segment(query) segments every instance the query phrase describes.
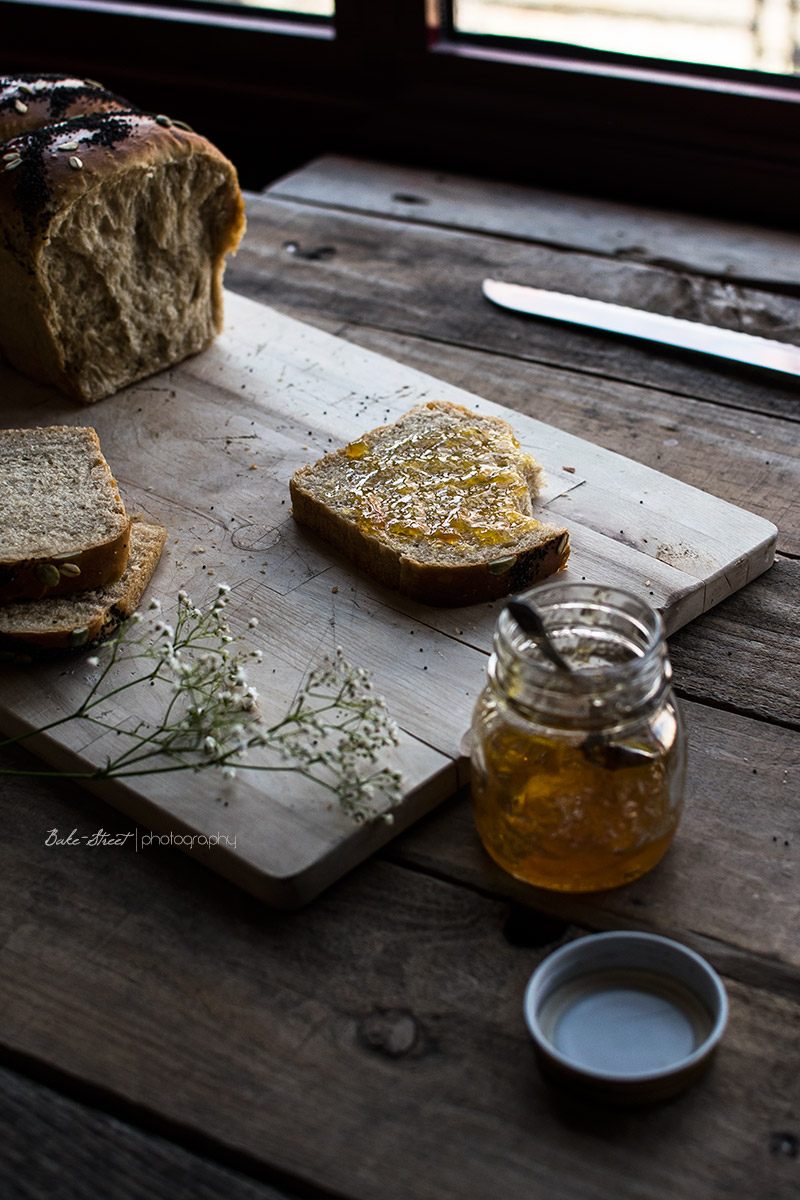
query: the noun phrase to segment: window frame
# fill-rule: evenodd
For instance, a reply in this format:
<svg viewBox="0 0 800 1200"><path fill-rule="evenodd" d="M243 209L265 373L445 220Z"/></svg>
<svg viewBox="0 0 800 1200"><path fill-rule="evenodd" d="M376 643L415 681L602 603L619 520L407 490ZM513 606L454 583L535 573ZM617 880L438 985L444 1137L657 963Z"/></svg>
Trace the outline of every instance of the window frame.
<svg viewBox="0 0 800 1200"><path fill-rule="evenodd" d="M441 19L436 34L429 27L438 0L338 0L335 24L265 15L177 10L148 11L150 6L103 0L0 0L5 71L68 71L98 79L142 106L183 118L217 142L237 162L244 185L255 190L320 153L335 152L487 177L796 229L800 183L800 86L797 80L758 76L753 73L691 68L533 45L520 52L505 40L457 36Z"/></svg>

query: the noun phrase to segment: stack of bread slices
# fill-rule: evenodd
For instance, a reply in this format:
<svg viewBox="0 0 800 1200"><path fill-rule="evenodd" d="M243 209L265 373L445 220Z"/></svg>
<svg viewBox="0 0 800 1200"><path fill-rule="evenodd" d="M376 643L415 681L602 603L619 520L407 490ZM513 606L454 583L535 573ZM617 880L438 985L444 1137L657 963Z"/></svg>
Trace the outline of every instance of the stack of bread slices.
<svg viewBox="0 0 800 1200"><path fill-rule="evenodd" d="M37 428L0 430L0 646L13 654L22 648L61 649L84 646L103 639L136 610L160 556L166 537L166 529L130 519L94 428L61 425Z"/></svg>

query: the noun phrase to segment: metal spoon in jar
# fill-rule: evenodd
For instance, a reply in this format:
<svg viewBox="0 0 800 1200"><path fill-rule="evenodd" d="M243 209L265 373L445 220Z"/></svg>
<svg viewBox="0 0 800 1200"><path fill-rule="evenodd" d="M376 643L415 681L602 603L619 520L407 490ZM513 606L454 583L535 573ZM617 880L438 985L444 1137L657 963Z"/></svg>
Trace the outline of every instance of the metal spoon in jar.
<svg viewBox="0 0 800 1200"><path fill-rule="evenodd" d="M516 622L523 631L531 635L544 655L556 668L567 673L573 672L571 666L558 650L552 642L540 614L530 601L523 600L517 597L511 597L507 602L506 607Z"/></svg>
<svg viewBox="0 0 800 1200"><path fill-rule="evenodd" d="M595 765L610 770L641 766L644 761L654 761L659 756L646 750L615 743L598 734L591 734L581 743L580 748L585 758ZM507 609L520 628L532 637L545 657L560 671L572 674L572 667L552 642L541 615L532 603L519 597L510 597L506 604Z"/></svg>

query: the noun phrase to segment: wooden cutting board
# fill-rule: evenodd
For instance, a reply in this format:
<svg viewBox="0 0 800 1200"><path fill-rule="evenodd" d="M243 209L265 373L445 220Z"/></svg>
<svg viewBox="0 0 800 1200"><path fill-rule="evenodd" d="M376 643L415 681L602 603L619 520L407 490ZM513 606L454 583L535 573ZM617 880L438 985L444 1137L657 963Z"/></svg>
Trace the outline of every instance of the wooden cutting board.
<svg viewBox="0 0 800 1200"><path fill-rule="evenodd" d="M401 731L400 744L387 760L403 773L403 797L393 821L357 825L330 802L325 790L292 774L250 773L222 783L216 773L180 773L90 784L92 791L160 837L168 839L272 905L298 907L457 789L469 774L462 745L484 676L499 604L456 609L428 609L379 586L293 523L287 482L295 469L426 399L444 398L511 421L523 447L544 463L549 481L541 502L544 518L565 524L571 531L572 554L565 578L619 585L641 595L661 610L671 633L770 567L777 533L772 523L648 468L228 292L225 332L206 353L86 409L8 369L0 368L5 426L94 424L129 509L169 528L168 543L149 590L170 613L180 588L205 607L223 581L232 587L229 615L234 628L247 629L251 615L259 621L246 640L264 656L249 676L272 713L285 711L309 670L340 645L348 662L368 668ZM0 726L8 735L39 727L80 702L94 677L85 653L52 664L4 665L0 693ZM102 765L112 734L99 738L75 722L27 743L58 769ZM122 719L134 703L129 692L108 719ZM114 834L114 815L110 808L105 832Z"/></svg>

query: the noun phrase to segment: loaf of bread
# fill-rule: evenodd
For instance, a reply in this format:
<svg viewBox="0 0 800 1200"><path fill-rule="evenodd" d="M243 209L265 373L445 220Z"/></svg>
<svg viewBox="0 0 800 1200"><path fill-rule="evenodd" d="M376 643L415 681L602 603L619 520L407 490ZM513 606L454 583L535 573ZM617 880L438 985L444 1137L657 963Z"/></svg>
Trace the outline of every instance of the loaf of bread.
<svg viewBox="0 0 800 1200"><path fill-rule="evenodd" d="M94 81L69 76L50 74L22 74L14 76L0 76L0 142L24 132L74 116L101 112L131 110L136 107Z"/></svg>
<svg viewBox="0 0 800 1200"><path fill-rule="evenodd" d="M70 595L0 605L0 650L15 656L27 647L45 650L65 649L86 646L110 636L123 620L132 615L138 606L160 557L166 538L166 530L159 526L134 522L131 531L130 552L126 569L119 579L104 587Z"/></svg>
<svg viewBox="0 0 800 1200"><path fill-rule="evenodd" d="M532 505L542 483L542 469L531 456L522 452L509 424L497 417L483 416L446 401L418 405L393 424L380 427L293 474L290 485L294 517L386 585L427 604L455 606L493 599L524 588L564 567L570 553L567 529L536 520Z"/></svg>
<svg viewBox="0 0 800 1200"><path fill-rule="evenodd" d="M51 426L43 428L0 430L0 604L14 600L61 596L102 586L120 578L127 564L131 524L116 482L103 455L95 429L66 426Z"/></svg>
<svg viewBox="0 0 800 1200"><path fill-rule="evenodd" d="M244 230L244 206L234 166L210 141L165 116L149 116L131 110L82 115L31 130L0 143L0 356L30 377L53 384L78 401L91 403L207 347L222 328L222 278L226 254L236 248Z"/></svg>

